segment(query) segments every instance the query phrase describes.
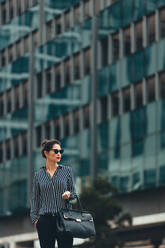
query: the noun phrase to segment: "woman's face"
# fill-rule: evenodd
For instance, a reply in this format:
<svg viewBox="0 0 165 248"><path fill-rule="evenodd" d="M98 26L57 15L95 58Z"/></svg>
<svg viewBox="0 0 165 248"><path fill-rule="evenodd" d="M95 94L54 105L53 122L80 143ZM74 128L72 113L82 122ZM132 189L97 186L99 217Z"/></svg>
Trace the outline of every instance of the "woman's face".
<svg viewBox="0 0 165 248"><path fill-rule="evenodd" d="M58 162L61 160L61 153L59 151L61 150L61 146L57 144L54 144L50 151L45 151L45 155L47 159L53 161L57 163ZM55 153L55 150L57 152L58 150L58 153Z"/></svg>

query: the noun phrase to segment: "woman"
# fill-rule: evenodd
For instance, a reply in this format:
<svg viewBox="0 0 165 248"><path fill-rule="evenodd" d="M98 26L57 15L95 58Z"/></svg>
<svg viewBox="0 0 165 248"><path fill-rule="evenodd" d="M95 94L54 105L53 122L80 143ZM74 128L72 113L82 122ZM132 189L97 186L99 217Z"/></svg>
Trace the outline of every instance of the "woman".
<svg viewBox="0 0 165 248"><path fill-rule="evenodd" d="M65 208L65 203L70 204L68 200L74 199L76 195L75 192L73 180L73 176L71 167L61 165L59 163L61 159L61 156L64 150L61 149L60 142L54 138L50 140L44 140L41 145L42 147L41 153L44 158L46 158L46 165L35 172L33 184L33 190L31 198L31 209L30 214L32 222L35 226L37 230L41 248L55 248L55 240L57 240L58 248L72 248L73 238L66 235L62 237L57 234L56 227L57 213L63 208Z"/></svg>

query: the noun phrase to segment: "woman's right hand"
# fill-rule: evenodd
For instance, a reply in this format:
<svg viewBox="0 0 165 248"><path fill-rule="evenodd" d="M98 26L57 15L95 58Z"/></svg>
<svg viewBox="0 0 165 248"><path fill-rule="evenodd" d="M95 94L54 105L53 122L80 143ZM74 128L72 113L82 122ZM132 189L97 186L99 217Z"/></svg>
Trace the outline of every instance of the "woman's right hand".
<svg viewBox="0 0 165 248"><path fill-rule="evenodd" d="M36 227L38 221L37 219L34 223L35 227Z"/></svg>

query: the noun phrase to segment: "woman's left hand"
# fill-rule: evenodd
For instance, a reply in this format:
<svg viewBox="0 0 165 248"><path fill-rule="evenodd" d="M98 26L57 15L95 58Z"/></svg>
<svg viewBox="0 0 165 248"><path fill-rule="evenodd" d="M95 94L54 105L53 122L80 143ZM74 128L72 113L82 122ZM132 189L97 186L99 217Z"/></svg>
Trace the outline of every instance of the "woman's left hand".
<svg viewBox="0 0 165 248"><path fill-rule="evenodd" d="M70 198L70 194L72 194L68 191L66 191L62 194L62 198L65 199L69 199Z"/></svg>

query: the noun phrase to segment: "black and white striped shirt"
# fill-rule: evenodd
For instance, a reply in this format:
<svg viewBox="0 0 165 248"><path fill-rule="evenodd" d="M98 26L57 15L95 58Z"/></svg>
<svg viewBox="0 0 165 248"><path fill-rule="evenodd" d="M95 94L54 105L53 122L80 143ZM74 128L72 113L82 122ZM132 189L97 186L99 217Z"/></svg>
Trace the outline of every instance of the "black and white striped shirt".
<svg viewBox="0 0 165 248"><path fill-rule="evenodd" d="M38 220L40 215L42 215L46 213L57 213L60 209L65 208L65 201L62 197L62 194L66 191L70 191L71 193L69 200L70 198L70 200L75 198L76 194L75 190L73 177L72 168L67 166L59 165L56 170L52 178L51 178L50 174L46 171L46 167L45 166L41 168L36 172L35 173L33 181L33 189L30 203L31 207L30 212L30 216L33 224L36 220Z"/></svg>

